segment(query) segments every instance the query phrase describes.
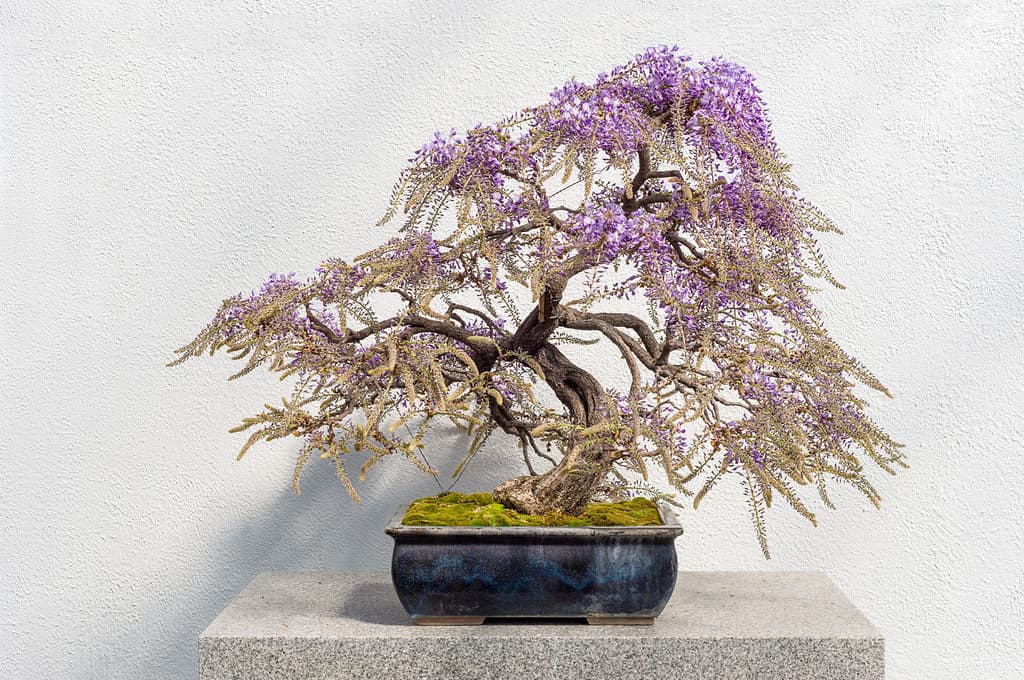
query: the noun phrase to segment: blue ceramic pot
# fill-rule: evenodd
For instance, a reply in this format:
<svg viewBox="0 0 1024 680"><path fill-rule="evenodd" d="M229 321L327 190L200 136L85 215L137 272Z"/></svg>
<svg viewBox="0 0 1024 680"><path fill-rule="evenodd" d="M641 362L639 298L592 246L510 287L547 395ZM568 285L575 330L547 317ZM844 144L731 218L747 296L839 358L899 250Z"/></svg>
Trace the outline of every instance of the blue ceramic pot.
<svg viewBox="0 0 1024 680"><path fill-rule="evenodd" d="M666 605L676 582L677 562L674 541L683 531L667 504L658 503L663 525L630 527L490 527L407 526L400 524L405 510L396 514L385 530L395 540L391 574L396 592L407 613L419 624L479 624L487 617L585 618L591 623L650 624Z"/></svg>

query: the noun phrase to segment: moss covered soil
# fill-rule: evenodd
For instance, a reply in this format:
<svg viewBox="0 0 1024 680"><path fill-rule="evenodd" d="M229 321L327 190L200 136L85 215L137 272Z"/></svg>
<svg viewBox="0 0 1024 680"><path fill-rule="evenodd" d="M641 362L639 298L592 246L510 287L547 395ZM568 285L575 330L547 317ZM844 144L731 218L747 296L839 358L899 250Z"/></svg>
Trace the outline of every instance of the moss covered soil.
<svg viewBox="0 0 1024 680"><path fill-rule="evenodd" d="M591 503L581 516L572 516L559 513L540 515L521 514L498 503L487 493L464 494L460 493L447 493L415 500L410 506L403 518L403 524L410 526L642 526L661 525L662 521L656 506L650 499L640 498L614 503Z"/></svg>

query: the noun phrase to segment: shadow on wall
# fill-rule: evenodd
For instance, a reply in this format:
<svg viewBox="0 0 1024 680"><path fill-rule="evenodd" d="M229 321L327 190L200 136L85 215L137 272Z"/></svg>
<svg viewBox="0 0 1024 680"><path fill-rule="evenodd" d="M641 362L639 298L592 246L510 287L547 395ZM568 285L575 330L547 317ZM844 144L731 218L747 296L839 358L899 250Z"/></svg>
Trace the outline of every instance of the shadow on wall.
<svg viewBox="0 0 1024 680"><path fill-rule="evenodd" d="M197 640L200 633L258 572L274 570L388 570L393 541L382 531L395 512L411 499L434 494L440 490L434 480L418 472L405 461L386 461L375 467L367 482L358 486L363 502L354 505L328 464L313 460L303 475L301 496L292 493L289 479L282 479L281 491L273 500L253 502L253 511L242 524L217 536L191 536L189 543L199 546L197 552L179 558L182 563L168 565L164 573L179 582L152 585L146 592L162 594L141 603L139 620L120 625L129 632L111 641L102 657L80 658L75 677L108 680L115 678L197 678ZM456 491L488 490L504 479L525 472L514 440L497 437L479 455ZM405 46L421 24L409 22L363 33L361 37L365 54L391 54ZM430 460L442 470L452 470L465 451L466 440L440 433L436 450L448 452L446 460ZM367 594L386 603L381 612L381 622L409 625L393 591L381 588ZM323 105L344 117L351 114L344 91L325 92ZM404 111L420 111L425 101L405 93L401 102ZM248 177L238 176L234 187L236 195L247 196L253 191ZM334 151L324 147L322 165L332 165ZM309 128L304 136L314 140L323 135L320 129ZM328 204L336 199L333 188L321 197ZM408 148L396 151L397 158L405 158ZM293 127L292 134L303 132Z"/></svg>
<svg viewBox="0 0 1024 680"><path fill-rule="evenodd" d="M351 501L329 464L314 461L303 475L302 495L295 495L284 479L281 492L233 530L226 531L222 539L197 540L206 563L168 565L167 573L183 581L154 588L156 592L169 593L174 599L144 602L142 616L128 635L111 642L104 657L83 660L75 677L105 679L116 677L197 678L197 640L200 633L258 572L276 570L388 570L393 542L382 530L395 512L412 499L441 491L433 479L416 471L408 462L396 460L377 465L366 482L359 487L363 501L357 505ZM481 451L480 460L491 464L479 466L471 480L464 479L457 490L472 491L491 488L517 468L518 455L513 444ZM381 600L380 623L410 625L392 589L379 587L367 595ZM465 448L458 437L440 436L435 450L450 452L444 460L430 460L440 470L452 470Z"/></svg>

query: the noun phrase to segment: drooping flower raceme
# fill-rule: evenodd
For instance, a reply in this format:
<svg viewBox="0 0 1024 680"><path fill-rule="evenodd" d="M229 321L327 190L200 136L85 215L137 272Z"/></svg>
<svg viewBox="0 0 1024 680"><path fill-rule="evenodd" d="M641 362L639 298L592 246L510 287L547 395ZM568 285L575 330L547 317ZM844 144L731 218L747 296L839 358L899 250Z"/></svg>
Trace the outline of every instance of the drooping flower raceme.
<svg viewBox="0 0 1024 680"><path fill-rule="evenodd" d="M798 488L812 484L827 507L830 482L845 481L879 503L860 460L867 457L888 471L903 463L900 447L867 417L857 384L886 393L882 385L829 337L812 297L814 281L834 282L820 255L815 234L836 228L798 193L774 139L759 88L748 70L721 58L696 62L675 48L658 46L588 83L572 80L552 92L548 100L493 125L438 134L414 154L400 176L384 225L402 215L397 235L351 261L328 259L307 282L275 275L254 294L230 298L181 358L222 348L247 361L241 374L264 364L296 381L291 397L242 423L252 442L296 435L304 441L294 480L311 454L331 460L350 493L358 498L350 467L360 459L359 479L381 458L398 454L441 481L423 446L429 425L440 417L467 432L467 457L453 473L459 477L495 430L510 434L522 445L527 474L499 485L495 497L525 512L577 512L596 494L629 494L658 470L660 482L699 501L723 478L742 481L765 553L764 509L780 496L811 521L817 521ZM604 384L571 358L574 343L605 340L608 360L621 362L624 387ZM381 315L380 301L399 311Z"/></svg>

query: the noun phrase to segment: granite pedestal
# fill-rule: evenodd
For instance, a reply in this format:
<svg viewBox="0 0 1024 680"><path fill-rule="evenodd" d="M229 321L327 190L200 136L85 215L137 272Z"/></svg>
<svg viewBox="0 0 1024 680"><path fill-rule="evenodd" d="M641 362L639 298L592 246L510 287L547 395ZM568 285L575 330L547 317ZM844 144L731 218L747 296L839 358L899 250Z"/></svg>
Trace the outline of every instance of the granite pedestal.
<svg viewBox="0 0 1024 680"><path fill-rule="evenodd" d="M884 638L823 574L808 572L681 572L671 601L653 626L592 626L572 621L527 623L490 620L480 627L416 627L399 604L387 572L272 572L259 575L221 613L199 637L199 673L201 680L312 680L378 678L391 680L442 678L544 679L583 678L588 680L642 678L759 679L871 679L884 677Z"/></svg>

